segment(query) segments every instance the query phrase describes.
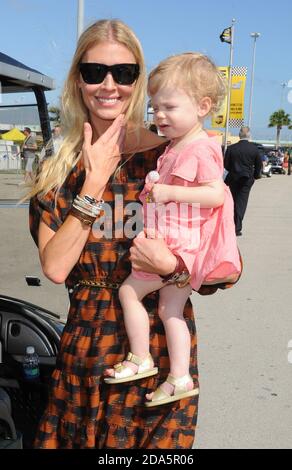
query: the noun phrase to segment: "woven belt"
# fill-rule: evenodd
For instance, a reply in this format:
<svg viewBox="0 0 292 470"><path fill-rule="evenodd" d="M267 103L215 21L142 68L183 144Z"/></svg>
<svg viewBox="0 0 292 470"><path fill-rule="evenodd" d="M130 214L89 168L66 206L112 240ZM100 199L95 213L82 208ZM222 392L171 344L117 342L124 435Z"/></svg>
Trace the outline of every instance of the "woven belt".
<svg viewBox="0 0 292 470"><path fill-rule="evenodd" d="M81 280L73 287L75 288L79 286L98 287L102 288L119 289L121 283L116 282L112 282L105 280L90 279L88 280Z"/></svg>

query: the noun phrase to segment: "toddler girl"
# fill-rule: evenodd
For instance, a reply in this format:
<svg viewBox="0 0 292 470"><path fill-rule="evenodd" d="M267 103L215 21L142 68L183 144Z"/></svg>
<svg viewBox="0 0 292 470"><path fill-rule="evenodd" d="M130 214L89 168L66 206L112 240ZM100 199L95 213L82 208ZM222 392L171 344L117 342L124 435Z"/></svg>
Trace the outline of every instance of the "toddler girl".
<svg viewBox="0 0 292 470"><path fill-rule="evenodd" d="M131 351L123 362L107 370L106 383L121 383L141 379L158 373L149 351L149 322L148 315L141 301L150 292L159 290L159 315L165 328L170 364L170 372L165 382L153 393L146 395L146 406L154 406L168 403L198 394L189 371L190 349L190 336L183 314L183 308L193 289L198 290L202 284L211 284L237 280L241 271L240 256L237 248L233 215L233 203L230 191L223 181L223 158L221 148L216 137L209 137L203 127L204 118L219 108L225 93L225 85L219 71L209 58L199 53L185 53L165 59L149 75L148 89L154 112L154 121L160 132L171 141L164 153L159 157L156 170L147 175L145 186L140 197L143 204L146 237L162 236L177 259L177 265L174 272L163 278L155 274L133 271L120 287L119 296L123 311Z"/></svg>

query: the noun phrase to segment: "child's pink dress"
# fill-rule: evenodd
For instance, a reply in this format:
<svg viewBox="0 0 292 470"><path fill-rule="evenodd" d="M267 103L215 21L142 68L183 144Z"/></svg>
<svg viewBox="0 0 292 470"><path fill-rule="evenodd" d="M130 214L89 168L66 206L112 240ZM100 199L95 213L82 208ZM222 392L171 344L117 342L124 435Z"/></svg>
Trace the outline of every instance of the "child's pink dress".
<svg viewBox="0 0 292 470"><path fill-rule="evenodd" d="M225 200L222 206L215 208L201 208L197 205L175 203L171 203L169 213L162 204L146 203L145 199L147 194L145 186L139 198L143 203L144 220L147 236L152 238L162 236L172 252L181 256L191 276L190 283L194 290L198 290L204 281L216 281L241 272L241 266L235 233L233 200L229 189L225 184ZM162 184L177 185L192 187L200 186L200 184L222 179L223 171L223 158L221 148L215 136L197 140L187 145L178 153L168 146L157 162L157 171L160 177L158 183ZM157 275L133 270L133 277L141 279L162 279ZM150 180L146 178L146 183Z"/></svg>

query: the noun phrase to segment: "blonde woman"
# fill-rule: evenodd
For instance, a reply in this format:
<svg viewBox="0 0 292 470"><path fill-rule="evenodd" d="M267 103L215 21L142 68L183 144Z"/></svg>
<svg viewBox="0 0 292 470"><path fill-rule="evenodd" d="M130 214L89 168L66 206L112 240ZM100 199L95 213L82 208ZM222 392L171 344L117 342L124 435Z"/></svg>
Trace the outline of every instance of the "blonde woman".
<svg viewBox="0 0 292 470"><path fill-rule="evenodd" d="M146 378L139 383L129 383L127 387L104 385L103 374L111 364L124 359L129 347L118 296L118 288L131 271L131 261L133 268L166 276L175 270L177 259L168 249L163 240L149 240L142 237L134 239L138 218L129 231L129 222L133 212L138 211L139 195L146 174L156 167L157 158L165 149L165 141L143 127L145 88L145 67L140 43L130 28L118 20L102 20L95 23L81 35L66 82L62 99L64 140L57 154L45 160L30 195L30 224L32 236L38 245L41 264L45 275L55 283L65 283L70 292L70 308L52 381L50 397L34 443L37 448L191 448L194 439L197 411L197 395L157 411L145 410L143 397L157 385L155 376ZM160 376L167 375L169 364L164 331L157 314L158 294L154 293L145 298L145 304L149 313L152 333L150 346L153 358L160 371ZM196 364L196 339L192 308L189 300L184 310L191 336L191 358L190 372L196 385L198 380Z"/></svg>

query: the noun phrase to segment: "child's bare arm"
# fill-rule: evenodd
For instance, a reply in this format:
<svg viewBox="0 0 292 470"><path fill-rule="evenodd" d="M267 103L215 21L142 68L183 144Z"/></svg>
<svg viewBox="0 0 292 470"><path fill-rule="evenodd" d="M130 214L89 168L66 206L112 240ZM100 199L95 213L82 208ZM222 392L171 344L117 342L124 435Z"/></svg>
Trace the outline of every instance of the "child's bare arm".
<svg viewBox="0 0 292 470"><path fill-rule="evenodd" d="M202 208L213 208L221 206L224 202L224 183L222 179L203 183L196 187L189 187L174 185L155 184L152 188L151 195L153 202L164 203L171 201L189 203L196 203L200 204Z"/></svg>

